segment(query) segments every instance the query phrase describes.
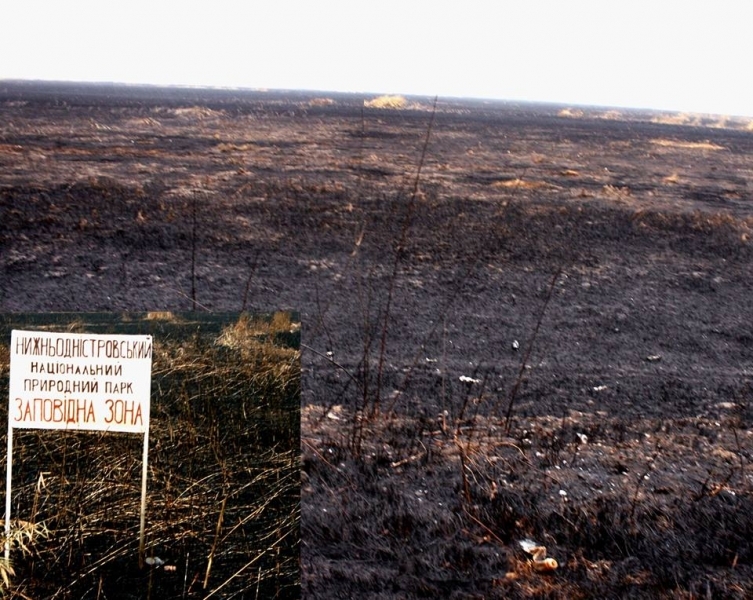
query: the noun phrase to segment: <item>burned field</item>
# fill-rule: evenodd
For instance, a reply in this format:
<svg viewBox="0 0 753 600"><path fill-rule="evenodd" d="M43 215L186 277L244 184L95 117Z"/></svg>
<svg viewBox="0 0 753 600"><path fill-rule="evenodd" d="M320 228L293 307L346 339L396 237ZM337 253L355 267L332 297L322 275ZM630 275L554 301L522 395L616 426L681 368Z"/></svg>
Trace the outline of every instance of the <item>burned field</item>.
<svg viewBox="0 0 753 600"><path fill-rule="evenodd" d="M3 595L20 598L121 598L300 597L300 411L299 321L290 312L258 317L234 314L160 313L5 315L2 320L2 389L7 398L10 330L152 335L152 389L145 525L145 557L138 557L143 437L135 434L31 429L14 429L12 507L10 564L1 563ZM2 416L7 418L7 403L3 403Z"/></svg>
<svg viewBox="0 0 753 600"><path fill-rule="evenodd" d="M0 306L4 311L299 310L302 324L301 441L301 576L304 597L586 598L590 597L745 598L753 593L752 453L753 297L751 286L751 193L753 136L746 123L688 116L439 100L433 118L431 99L410 99L397 110L364 105L363 97L2 84L0 128ZM519 545L526 538L544 546L559 568L543 573ZM253 571L243 579L253 597Z"/></svg>

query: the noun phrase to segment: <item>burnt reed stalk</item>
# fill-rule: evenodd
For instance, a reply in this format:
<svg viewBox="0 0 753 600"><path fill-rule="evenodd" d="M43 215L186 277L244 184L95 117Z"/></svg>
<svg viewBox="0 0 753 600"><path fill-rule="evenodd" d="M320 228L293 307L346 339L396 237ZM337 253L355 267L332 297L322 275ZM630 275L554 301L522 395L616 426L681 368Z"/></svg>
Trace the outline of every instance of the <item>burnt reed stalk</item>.
<svg viewBox="0 0 753 600"><path fill-rule="evenodd" d="M386 352L387 334L393 297L399 268L405 249L417 199L422 169L424 164L436 114L436 109L438 97L435 96L431 114L414 181L412 190L401 229L400 237L395 251L382 327L380 343L379 359L377 370L376 393L372 410L372 416L378 414L381 401L383 368Z"/></svg>
<svg viewBox="0 0 753 600"><path fill-rule="evenodd" d="M191 291L192 309L195 313L197 309L196 290L196 275L195 268L196 262L197 230L197 196L195 192L192 195L192 220L191 243Z"/></svg>
<svg viewBox="0 0 753 600"><path fill-rule="evenodd" d="M543 319L553 295L555 286L562 273L564 267L561 265L557 269L552 278L543 304L539 312L534 330L528 343L522 360L520 366L516 380L511 390L509 397L509 401L505 417L505 433L509 435L514 407L518 392L522 383L524 375L529 363Z"/></svg>

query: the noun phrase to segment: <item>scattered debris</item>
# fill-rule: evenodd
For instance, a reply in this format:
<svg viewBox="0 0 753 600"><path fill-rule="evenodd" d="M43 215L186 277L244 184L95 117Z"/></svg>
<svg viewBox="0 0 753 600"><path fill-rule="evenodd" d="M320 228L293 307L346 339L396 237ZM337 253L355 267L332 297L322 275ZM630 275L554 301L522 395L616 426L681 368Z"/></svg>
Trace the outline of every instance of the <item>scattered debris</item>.
<svg viewBox="0 0 753 600"><path fill-rule="evenodd" d="M596 392L604 391L604 390L608 389L608 386L604 385L601 385L593 387L593 391Z"/></svg>
<svg viewBox="0 0 753 600"><path fill-rule="evenodd" d="M650 355L646 357L646 360L649 362L657 362L661 360L661 356L659 355Z"/></svg>
<svg viewBox="0 0 753 600"><path fill-rule="evenodd" d="M466 376L460 376L459 379L462 382L471 384L476 383L480 383L481 381L480 379L476 379Z"/></svg>
<svg viewBox="0 0 753 600"><path fill-rule="evenodd" d="M148 557L144 559L146 564L155 568L159 568L162 567L165 572L173 572L177 571L176 565L166 564L164 560L160 558L155 556L156 557Z"/></svg>
<svg viewBox="0 0 753 600"><path fill-rule="evenodd" d="M553 558L546 558L546 547L537 544L533 541L529 539L525 539L518 542L522 549L532 557L532 565L534 569L539 572L550 572L556 570L558 567L558 562Z"/></svg>
<svg viewBox="0 0 753 600"><path fill-rule="evenodd" d="M512 347L513 351L515 351L519 350L520 346L520 345L518 340L514 340L512 343Z"/></svg>
<svg viewBox="0 0 753 600"><path fill-rule="evenodd" d="M326 418L333 420L341 420L340 414L342 413L342 405L336 405L331 407L331 408L326 414Z"/></svg>

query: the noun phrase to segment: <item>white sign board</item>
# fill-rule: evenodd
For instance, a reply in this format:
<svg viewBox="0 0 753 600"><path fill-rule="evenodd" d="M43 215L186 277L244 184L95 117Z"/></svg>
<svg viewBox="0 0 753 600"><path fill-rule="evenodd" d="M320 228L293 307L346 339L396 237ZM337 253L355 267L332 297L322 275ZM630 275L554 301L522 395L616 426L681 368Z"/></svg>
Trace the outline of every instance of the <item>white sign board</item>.
<svg viewBox="0 0 753 600"><path fill-rule="evenodd" d="M9 426L15 428L86 430L100 430L116 432L145 433L149 426L152 350L152 337L147 335L102 335L22 331L14 330L11 335L10 358L10 389Z"/></svg>
<svg viewBox="0 0 753 600"><path fill-rule="evenodd" d="M102 335L13 330L11 334L6 486L5 559L9 560L13 437L13 428L58 429L138 433L144 435L140 524L139 561L143 565L145 542L144 538L152 357L152 337L147 335Z"/></svg>

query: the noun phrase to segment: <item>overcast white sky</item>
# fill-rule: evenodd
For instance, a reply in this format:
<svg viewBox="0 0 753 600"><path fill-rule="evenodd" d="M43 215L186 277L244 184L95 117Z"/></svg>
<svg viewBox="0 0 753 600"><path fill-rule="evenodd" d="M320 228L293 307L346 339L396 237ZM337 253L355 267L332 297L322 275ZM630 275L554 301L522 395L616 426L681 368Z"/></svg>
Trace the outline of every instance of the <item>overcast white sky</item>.
<svg viewBox="0 0 753 600"><path fill-rule="evenodd" d="M495 1L351 0L186 1L136 0L115 3L103 0L0 1L0 79L38 79L412 94L488 98L704 112L753 117L753 2L725 0L499 0Z"/></svg>

